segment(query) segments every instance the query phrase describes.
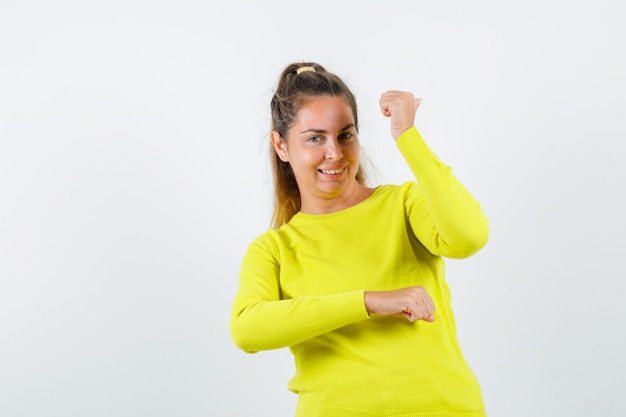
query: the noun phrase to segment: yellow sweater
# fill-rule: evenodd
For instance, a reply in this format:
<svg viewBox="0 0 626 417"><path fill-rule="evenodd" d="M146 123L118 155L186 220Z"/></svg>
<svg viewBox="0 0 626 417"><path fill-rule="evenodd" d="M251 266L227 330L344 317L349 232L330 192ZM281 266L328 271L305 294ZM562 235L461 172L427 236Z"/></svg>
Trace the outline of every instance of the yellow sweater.
<svg viewBox="0 0 626 417"><path fill-rule="evenodd" d="M445 281L443 257L460 258L471 256L487 242L488 223L478 203L429 149L413 127L398 138L397 145L418 180L398 185L382 185L364 202L339 212L323 215L296 214L291 221L277 230L269 230L255 239L249 246L242 262L239 286L232 308L231 333L235 344L248 353L289 346L295 358L296 373L289 383L289 389L299 394L296 415L305 417L362 416L478 417L485 415L480 387L459 348L448 286ZM423 286L435 302L435 322L410 322L400 317L369 316L364 306L364 290L393 290L415 285Z"/></svg>

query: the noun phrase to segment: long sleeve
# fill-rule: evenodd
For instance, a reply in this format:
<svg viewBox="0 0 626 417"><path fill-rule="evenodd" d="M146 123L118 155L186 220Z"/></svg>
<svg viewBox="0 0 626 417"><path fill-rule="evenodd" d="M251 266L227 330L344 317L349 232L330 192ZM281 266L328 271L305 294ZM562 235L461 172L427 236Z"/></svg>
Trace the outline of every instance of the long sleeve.
<svg viewBox="0 0 626 417"><path fill-rule="evenodd" d="M353 290L330 295L312 296L300 296L295 298L283 299L280 283L280 265L277 257L279 252L272 245L270 233L258 237L249 247L242 263L239 286L232 309L230 322L231 334L236 345L248 353L265 350L287 347L354 322L369 318L364 306L363 290Z"/></svg>
<svg viewBox="0 0 626 417"><path fill-rule="evenodd" d="M419 192L407 194L406 200L407 216L412 229L418 239L432 254L454 258L462 258L470 256L486 244L489 233L488 221L479 204L461 183L453 175L450 168L440 161L423 140L417 129L411 127L398 138L396 143L416 178Z"/></svg>
<svg viewBox="0 0 626 417"><path fill-rule="evenodd" d="M230 324L232 338L238 347L249 353L288 346L294 356L295 373L287 388L300 395L296 415L358 416L387 415L454 416L485 417L479 384L462 355L456 336L456 329L442 257L466 257L484 245L488 235L487 222L477 202L427 147L414 128L399 137L396 143L417 178L400 185L387 184L377 187L369 198L349 208L328 214L298 213L278 230L269 230L255 239L248 247L241 265L238 288L232 308ZM364 291L390 291L412 286L425 287L437 308L435 322L410 322L402 317L368 315L364 303Z"/></svg>
<svg viewBox="0 0 626 417"><path fill-rule="evenodd" d="M402 186L381 186L364 202L342 211L321 215L298 214L278 230L269 230L255 239L248 247L241 265L238 290L232 308L230 322L231 335L236 345L248 353L297 345L323 335L328 336L336 330L369 319L363 299L365 290L389 290L428 282L432 269L415 263L414 248L401 237L407 235L407 222L416 237L431 255L461 258L475 252L485 243L488 233L487 222L478 204L474 199L427 147L416 130L412 129L399 137L397 143L417 179ZM420 255L420 260L438 265L436 261Z"/></svg>

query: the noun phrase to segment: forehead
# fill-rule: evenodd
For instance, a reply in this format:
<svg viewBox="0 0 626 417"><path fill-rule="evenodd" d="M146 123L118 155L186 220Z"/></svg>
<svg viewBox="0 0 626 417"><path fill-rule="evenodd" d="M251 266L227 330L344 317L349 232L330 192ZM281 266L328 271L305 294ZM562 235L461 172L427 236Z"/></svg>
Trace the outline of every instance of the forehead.
<svg viewBox="0 0 626 417"><path fill-rule="evenodd" d="M311 127L322 127L317 125L332 125L338 123L344 126L348 124L354 124L354 118L350 104L343 97L337 96L322 96L318 97L312 97L305 100L300 107L296 116L295 125Z"/></svg>

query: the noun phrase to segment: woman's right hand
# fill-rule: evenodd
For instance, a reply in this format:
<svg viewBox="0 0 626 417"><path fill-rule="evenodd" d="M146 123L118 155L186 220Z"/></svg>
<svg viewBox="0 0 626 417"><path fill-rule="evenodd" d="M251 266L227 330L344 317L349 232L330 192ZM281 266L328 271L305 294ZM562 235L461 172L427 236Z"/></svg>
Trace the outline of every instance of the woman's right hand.
<svg viewBox="0 0 626 417"><path fill-rule="evenodd" d="M408 320L412 322L419 320L430 322L434 321L435 306L431 298L423 287L419 286L416 286L390 291L365 291L364 296L365 307L368 313L384 316L391 315L402 315Z"/></svg>

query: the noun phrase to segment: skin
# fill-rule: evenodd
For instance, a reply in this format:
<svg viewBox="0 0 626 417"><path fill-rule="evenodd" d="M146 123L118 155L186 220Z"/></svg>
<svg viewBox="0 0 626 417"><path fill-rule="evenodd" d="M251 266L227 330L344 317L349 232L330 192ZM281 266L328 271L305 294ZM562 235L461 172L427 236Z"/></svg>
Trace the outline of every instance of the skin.
<svg viewBox="0 0 626 417"><path fill-rule="evenodd" d="M358 183L355 178L359 168L360 146L351 108L342 97L322 96L312 98L302 106L293 125L289 128L287 140L282 139L277 132L272 132L271 139L277 153L282 160L290 163L296 178L301 197L301 212L309 214L326 214L345 209L361 202L371 195L373 190Z"/></svg>
<svg viewBox="0 0 626 417"><path fill-rule="evenodd" d="M300 109L293 125L289 128L287 138L283 138L275 131L271 133L271 140L277 154L282 160L290 163L296 178L302 201L301 212L309 214L326 214L345 209L363 201L371 195L373 190L356 182L356 174L359 168L360 146L351 108L343 97L322 96L309 99ZM412 322L417 320L434 321L435 305L423 287L415 286L391 291L365 291L364 303L368 313L378 315L392 315L403 317ZM381 113L390 119L391 135L395 141L404 131L414 126L415 115L421 101L408 92L393 90L382 94L379 101Z"/></svg>

